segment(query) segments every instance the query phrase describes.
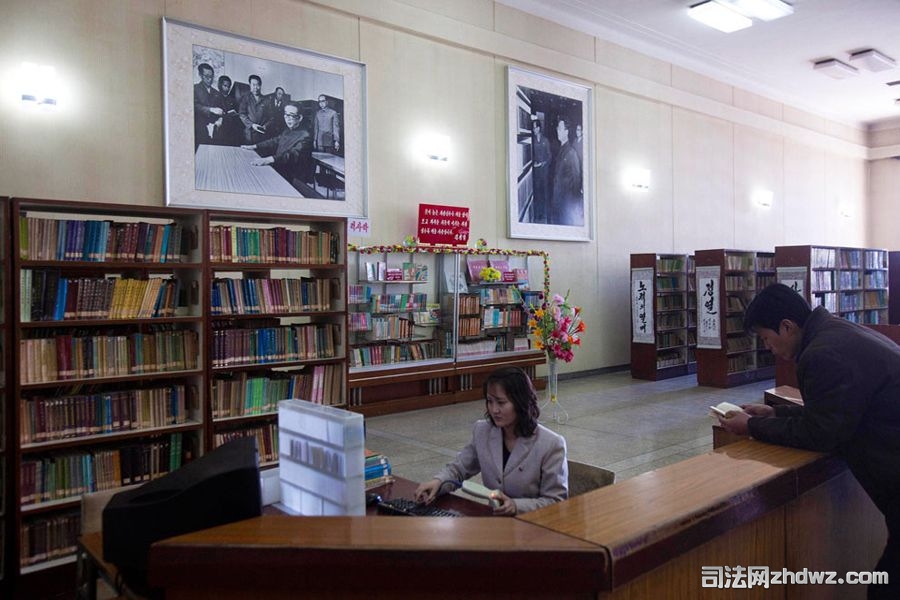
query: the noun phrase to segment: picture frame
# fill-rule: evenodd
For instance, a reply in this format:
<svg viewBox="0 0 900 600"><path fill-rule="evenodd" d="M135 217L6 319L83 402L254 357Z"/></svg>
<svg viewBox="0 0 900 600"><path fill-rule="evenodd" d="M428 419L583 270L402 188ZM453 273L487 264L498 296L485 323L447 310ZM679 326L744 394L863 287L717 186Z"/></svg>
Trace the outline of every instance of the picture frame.
<svg viewBox="0 0 900 600"><path fill-rule="evenodd" d="M166 205L297 214L364 217L367 213L365 66L356 62L162 18Z"/></svg>
<svg viewBox="0 0 900 600"><path fill-rule="evenodd" d="M510 238L522 238L573 241L588 241L592 238L594 174L593 159L592 88L510 66L507 70L508 117L508 233ZM536 122L541 126L540 137L535 128Z"/></svg>

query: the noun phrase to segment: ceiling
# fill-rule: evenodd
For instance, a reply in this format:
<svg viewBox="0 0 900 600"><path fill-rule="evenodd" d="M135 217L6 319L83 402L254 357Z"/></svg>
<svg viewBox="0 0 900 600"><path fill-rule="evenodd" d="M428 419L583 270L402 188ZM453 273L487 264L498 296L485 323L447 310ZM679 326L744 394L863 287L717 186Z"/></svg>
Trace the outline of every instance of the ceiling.
<svg viewBox="0 0 900 600"><path fill-rule="evenodd" d="M891 87L885 83L900 80L900 0L793 0L794 14L769 22L755 20L752 27L731 33L719 32L688 17L687 8L701 0L496 0L501 3L692 70L758 94L828 118L856 126L900 125L900 106L894 103L900 96L900 84ZM814 62L832 57L847 63L849 53L873 48L897 61L897 67L879 72L861 70L857 76L840 80L833 79L813 69Z"/></svg>

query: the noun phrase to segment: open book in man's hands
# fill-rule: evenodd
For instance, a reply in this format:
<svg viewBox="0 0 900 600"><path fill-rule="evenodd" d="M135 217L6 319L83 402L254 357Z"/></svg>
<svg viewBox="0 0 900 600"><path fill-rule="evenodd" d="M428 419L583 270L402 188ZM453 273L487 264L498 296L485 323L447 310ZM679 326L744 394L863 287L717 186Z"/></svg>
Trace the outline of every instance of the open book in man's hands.
<svg viewBox="0 0 900 600"><path fill-rule="evenodd" d="M743 412L741 407L726 401L722 402L715 406L710 406L711 413L713 416L726 417L729 412Z"/></svg>

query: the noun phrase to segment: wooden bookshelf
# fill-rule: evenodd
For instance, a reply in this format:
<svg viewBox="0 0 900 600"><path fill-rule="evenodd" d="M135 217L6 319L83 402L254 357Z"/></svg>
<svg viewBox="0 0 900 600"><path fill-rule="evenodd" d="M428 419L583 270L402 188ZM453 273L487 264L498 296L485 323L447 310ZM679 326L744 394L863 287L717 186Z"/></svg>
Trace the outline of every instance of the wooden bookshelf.
<svg viewBox="0 0 900 600"><path fill-rule="evenodd" d="M204 312L199 303L203 265L199 239L202 213L190 210L43 200L13 199L11 203L12 245L10 277L13 282L11 298L12 398L12 448L10 528L15 539L5 563L25 581L43 575L46 569L73 564L78 529L81 494L146 481L170 471L203 452L204 400Z"/></svg>
<svg viewBox="0 0 900 600"><path fill-rule="evenodd" d="M659 380L696 372L696 297L694 293L693 256L680 254L631 254L632 313L631 374L638 379Z"/></svg>
<svg viewBox="0 0 900 600"><path fill-rule="evenodd" d="M519 365L534 378L536 365L544 362L543 353L533 349L528 338L521 298L543 291L546 256L544 252L484 249L475 254L466 249L393 246L353 247L350 252L350 283L349 304L351 357L349 371L350 409L369 415L385 414L448 404L481 398L481 383L492 370L505 365ZM468 259L506 271L508 281L484 282L468 272ZM416 279L413 274L404 275L405 270L415 271L417 264L419 273L428 273ZM402 330L391 326L397 320L408 322ZM375 328L378 321L387 321L388 326Z"/></svg>
<svg viewBox="0 0 900 600"><path fill-rule="evenodd" d="M758 286L772 278L772 252L714 249L696 251L695 256L696 265L697 329L697 376L699 384L725 388L773 377L775 373L774 361L771 354L743 329L743 318L746 307L758 291Z"/></svg>
<svg viewBox="0 0 900 600"><path fill-rule="evenodd" d="M333 406L346 407L346 219L337 217L315 217L207 210L205 228L208 233L206 276L210 296L204 298L209 323L207 379L209 383L208 448L214 448L236 437L256 436L262 466L274 466L278 462L277 401L293 397Z"/></svg>

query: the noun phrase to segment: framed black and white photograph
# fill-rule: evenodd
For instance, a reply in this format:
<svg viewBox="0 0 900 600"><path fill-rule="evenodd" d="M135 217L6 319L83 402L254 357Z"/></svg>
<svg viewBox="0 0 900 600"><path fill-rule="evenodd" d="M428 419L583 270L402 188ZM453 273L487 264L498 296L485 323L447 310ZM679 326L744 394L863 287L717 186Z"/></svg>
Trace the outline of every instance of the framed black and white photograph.
<svg viewBox="0 0 900 600"><path fill-rule="evenodd" d="M508 67L508 187L509 237L574 241L587 241L591 239L593 174L591 88L548 76Z"/></svg>
<svg viewBox="0 0 900 600"><path fill-rule="evenodd" d="M163 18L164 110L167 205L271 212L366 217L367 200L365 118L365 68L361 64L282 45L242 37Z"/></svg>

